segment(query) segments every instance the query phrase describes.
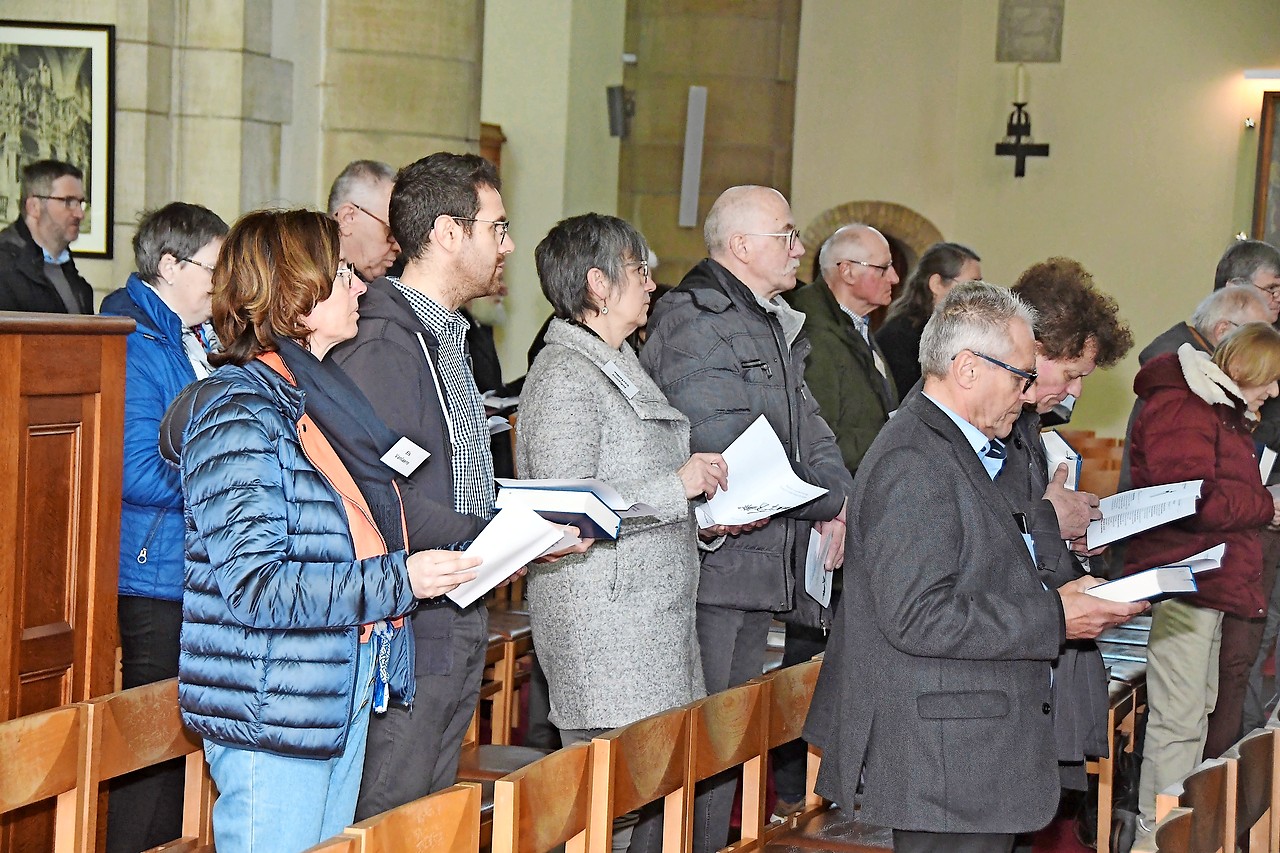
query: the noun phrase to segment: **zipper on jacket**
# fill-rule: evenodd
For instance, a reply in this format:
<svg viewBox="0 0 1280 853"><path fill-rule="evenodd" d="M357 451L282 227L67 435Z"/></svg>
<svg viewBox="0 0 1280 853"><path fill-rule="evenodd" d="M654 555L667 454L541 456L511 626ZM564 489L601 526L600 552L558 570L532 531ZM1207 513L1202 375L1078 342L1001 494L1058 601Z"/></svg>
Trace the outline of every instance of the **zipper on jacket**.
<svg viewBox="0 0 1280 853"><path fill-rule="evenodd" d="M144 566L148 560L148 547L155 535L163 519L164 514L164 510L160 509L157 513L143 542L136 559L137 563Z"/></svg>

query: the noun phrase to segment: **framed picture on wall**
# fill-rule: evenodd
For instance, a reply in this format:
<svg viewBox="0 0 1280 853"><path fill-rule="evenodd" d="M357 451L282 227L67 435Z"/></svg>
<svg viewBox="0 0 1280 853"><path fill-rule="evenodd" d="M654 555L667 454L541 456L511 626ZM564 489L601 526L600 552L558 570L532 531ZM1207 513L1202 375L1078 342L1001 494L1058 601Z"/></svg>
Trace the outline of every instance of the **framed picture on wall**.
<svg viewBox="0 0 1280 853"><path fill-rule="evenodd" d="M110 258L112 254L112 147L114 100L114 27L109 25L84 25L26 21L0 20L0 218L5 226L20 215L20 172L26 164L43 159L64 160L83 170L88 206L79 237L70 247L79 256Z"/></svg>
<svg viewBox="0 0 1280 853"><path fill-rule="evenodd" d="M1266 92L1263 96L1254 214L1252 234L1253 238L1280 246L1280 133L1276 133L1277 109L1280 104L1280 92Z"/></svg>

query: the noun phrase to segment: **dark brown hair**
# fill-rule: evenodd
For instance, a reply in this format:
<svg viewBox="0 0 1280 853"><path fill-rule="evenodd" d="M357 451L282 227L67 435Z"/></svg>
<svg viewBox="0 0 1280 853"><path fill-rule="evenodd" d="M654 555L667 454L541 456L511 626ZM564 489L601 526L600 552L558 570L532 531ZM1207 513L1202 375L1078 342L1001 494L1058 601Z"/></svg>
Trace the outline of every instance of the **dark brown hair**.
<svg viewBox="0 0 1280 853"><path fill-rule="evenodd" d="M330 295L341 255L337 222L322 213L305 210L266 210L247 213L232 226L221 249L213 276L212 305L213 324L224 350L210 357L211 364L244 364L263 352L276 351L276 336L305 341L311 332L301 320Z"/></svg>
<svg viewBox="0 0 1280 853"><path fill-rule="evenodd" d="M1073 360L1082 355L1090 338L1097 342L1096 365L1101 368L1111 367L1122 359L1134 344L1129 327L1118 317L1118 305L1114 298L1095 288L1092 275L1077 261L1063 257L1056 257L1032 266L1021 274L1011 290L1037 310L1039 317L1035 330L1036 339L1046 357L1053 360Z"/></svg>

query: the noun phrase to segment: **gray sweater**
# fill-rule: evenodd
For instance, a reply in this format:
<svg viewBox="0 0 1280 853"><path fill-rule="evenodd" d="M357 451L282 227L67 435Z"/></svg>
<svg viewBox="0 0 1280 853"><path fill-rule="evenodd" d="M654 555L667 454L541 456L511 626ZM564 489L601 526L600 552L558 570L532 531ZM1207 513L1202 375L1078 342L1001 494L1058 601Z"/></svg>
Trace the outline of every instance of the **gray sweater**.
<svg viewBox="0 0 1280 853"><path fill-rule="evenodd" d="M626 520L617 541L597 541L585 555L573 555L548 565L531 565L526 594L539 658L550 687L550 721L562 729L614 728L705 696L694 620L699 574L695 522L676 471L689 457L689 421L668 403L627 345L615 351L588 330L556 319L547 330L546 345L531 367L523 389L517 435L517 471L525 478L596 477L614 486L628 499L656 507L658 518ZM639 391L629 400L601 369L611 361Z"/></svg>

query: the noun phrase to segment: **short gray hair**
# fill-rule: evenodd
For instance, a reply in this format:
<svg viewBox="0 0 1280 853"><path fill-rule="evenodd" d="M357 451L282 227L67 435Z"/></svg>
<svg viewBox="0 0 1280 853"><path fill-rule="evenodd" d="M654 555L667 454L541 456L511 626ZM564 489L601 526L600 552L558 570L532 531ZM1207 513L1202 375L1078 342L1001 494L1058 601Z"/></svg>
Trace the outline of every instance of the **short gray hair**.
<svg viewBox="0 0 1280 853"><path fill-rule="evenodd" d="M1229 284L1237 281L1252 284L1254 275L1260 270L1267 269L1276 274L1280 274L1280 250L1265 242L1256 240L1239 240L1228 247L1220 259L1215 271L1215 289L1220 289Z"/></svg>
<svg viewBox="0 0 1280 853"><path fill-rule="evenodd" d="M373 187L381 183L394 184L398 172L386 162L370 160L356 160L348 164L334 180L328 197L327 208L330 215L336 214L339 206L351 200L359 188Z"/></svg>
<svg viewBox="0 0 1280 853"><path fill-rule="evenodd" d="M211 241L227 236L228 225L219 216L203 206L179 202L173 202L163 207L143 214L133 239L136 266L139 277L149 284L155 285L159 277L159 266L164 254L172 255L177 261L188 260Z"/></svg>
<svg viewBox="0 0 1280 853"><path fill-rule="evenodd" d="M1015 320L1026 322L1029 332L1034 333L1037 312L1009 289L984 282L968 282L955 285L941 301L924 328L920 346L920 363L924 377L942 377L947 375L952 359L966 349L999 358L1007 357L1011 349L1009 326Z"/></svg>
<svg viewBox="0 0 1280 853"><path fill-rule="evenodd" d="M832 254L835 250L848 244L861 245L863 237L867 230L876 230L862 222L851 222L837 229L821 246L818 257L819 268L824 277L828 274L833 267L842 259L832 259Z"/></svg>
<svg viewBox="0 0 1280 853"><path fill-rule="evenodd" d="M1228 286L1214 291L1200 302L1190 316L1189 323L1206 339L1210 338L1213 328L1224 320L1239 324L1266 319L1268 315L1268 308L1258 290L1250 284Z"/></svg>
<svg viewBox="0 0 1280 853"><path fill-rule="evenodd" d="M629 223L617 217L593 213L563 219L553 227L535 249L535 262L542 290L557 316L563 319L584 320L589 310L600 310L589 292L587 277L593 267L604 273L614 292L625 280L625 262L647 262L649 251L645 238Z"/></svg>

